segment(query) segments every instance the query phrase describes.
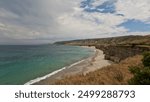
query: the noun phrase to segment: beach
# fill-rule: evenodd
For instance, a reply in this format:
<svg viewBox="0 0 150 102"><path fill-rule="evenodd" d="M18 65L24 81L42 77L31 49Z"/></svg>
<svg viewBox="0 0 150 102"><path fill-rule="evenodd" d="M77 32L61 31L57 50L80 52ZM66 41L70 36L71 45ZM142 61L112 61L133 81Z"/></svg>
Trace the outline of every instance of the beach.
<svg viewBox="0 0 150 102"><path fill-rule="evenodd" d="M51 85L55 84L56 81L64 78L67 77L75 75L82 74L86 75L88 73L96 70L109 65L112 63L109 61L104 59L104 56L103 51L100 50L95 48L96 47L88 47L94 50L96 52L93 54L94 55L86 59L80 61L69 66L67 66L60 70L49 75L50 76L44 77L46 78L42 80L38 80L40 81L32 84L39 85Z"/></svg>

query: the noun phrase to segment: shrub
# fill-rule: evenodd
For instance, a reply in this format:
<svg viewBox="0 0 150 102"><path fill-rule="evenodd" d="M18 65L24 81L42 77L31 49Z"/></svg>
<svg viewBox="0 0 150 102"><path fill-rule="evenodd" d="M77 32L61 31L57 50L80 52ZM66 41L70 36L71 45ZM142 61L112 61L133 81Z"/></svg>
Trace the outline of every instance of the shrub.
<svg viewBox="0 0 150 102"><path fill-rule="evenodd" d="M148 68L141 69L140 72L138 68L138 70L134 69L135 67L132 69L131 67L132 71L133 69L136 70L134 74L133 72L134 76L134 77L130 79L128 83L132 85L150 85L150 69Z"/></svg>
<svg viewBox="0 0 150 102"><path fill-rule="evenodd" d="M138 66L130 67L129 70L134 76L133 75L133 79L132 77L128 82L129 84L134 85L150 85L150 52L145 53L143 54L143 58L142 61L144 66L143 67L143 68Z"/></svg>
<svg viewBox="0 0 150 102"><path fill-rule="evenodd" d="M143 54L143 58L144 57L142 61L144 66L146 67L150 67L150 52L147 52Z"/></svg>
<svg viewBox="0 0 150 102"><path fill-rule="evenodd" d="M122 72L118 70L119 71L115 71L114 78L120 82L124 79L123 73Z"/></svg>
<svg viewBox="0 0 150 102"><path fill-rule="evenodd" d="M140 70L141 68L137 66L131 66L133 67L129 67L129 71L133 74L140 73Z"/></svg>

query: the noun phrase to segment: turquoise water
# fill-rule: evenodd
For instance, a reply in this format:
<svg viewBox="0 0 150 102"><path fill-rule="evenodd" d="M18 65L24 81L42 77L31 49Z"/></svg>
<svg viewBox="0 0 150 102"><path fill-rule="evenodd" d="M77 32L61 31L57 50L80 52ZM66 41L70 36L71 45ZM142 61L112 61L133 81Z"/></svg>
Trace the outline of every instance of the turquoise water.
<svg viewBox="0 0 150 102"><path fill-rule="evenodd" d="M45 75L55 71L71 64L88 57L92 55L94 51L92 49L74 46L56 45L7 45L4 46L0 46L0 84L9 85L25 84L25 83L38 77L40 77L45 76Z"/></svg>

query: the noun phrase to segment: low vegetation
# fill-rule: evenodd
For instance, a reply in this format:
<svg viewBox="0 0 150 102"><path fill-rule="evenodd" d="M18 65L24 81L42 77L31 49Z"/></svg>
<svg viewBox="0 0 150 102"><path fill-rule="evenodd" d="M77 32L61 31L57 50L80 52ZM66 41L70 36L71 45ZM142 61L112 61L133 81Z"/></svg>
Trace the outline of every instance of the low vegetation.
<svg viewBox="0 0 150 102"><path fill-rule="evenodd" d="M143 59L142 60L143 66L137 66L131 67L129 68L130 72L134 75L134 77L130 79L128 83L132 85L150 85L150 52L145 53L143 55Z"/></svg>
<svg viewBox="0 0 150 102"><path fill-rule="evenodd" d="M78 75L67 77L61 80L56 81L55 85L56 84L61 85L90 85L88 84L93 85L123 85L128 84L128 80L132 78L133 76L133 74L128 70L129 68L129 66L143 66L142 63L142 56L140 55L136 55L138 56L130 57L124 60L117 64L113 64L109 66L105 67L93 72L91 72L85 75L84 74Z"/></svg>

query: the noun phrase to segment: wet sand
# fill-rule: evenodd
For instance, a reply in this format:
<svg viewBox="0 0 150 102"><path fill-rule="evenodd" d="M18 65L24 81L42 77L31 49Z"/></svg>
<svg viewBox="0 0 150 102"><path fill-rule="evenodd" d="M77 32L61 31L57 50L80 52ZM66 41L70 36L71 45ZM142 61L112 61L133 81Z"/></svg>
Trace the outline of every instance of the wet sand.
<svg viewBox="0 0 150 102"><path fill-rule="evenodd" d="M94 49L96 48L94 47L90 47L94 50L95 50L95 54L93 56L81 61L80 62L80 63L67 67L65 67L67 68L63 70L45 79L40 81L40 82L35 83L35 85L51 85L55 84L55 81L58 80L63 79L63 78L78 74L84 74L84 75L90 72L94 71L103 67L106 66L110 65L112 63L109 61L104 59L104 56L103 51L102 51L98 49Z"/></svg>

